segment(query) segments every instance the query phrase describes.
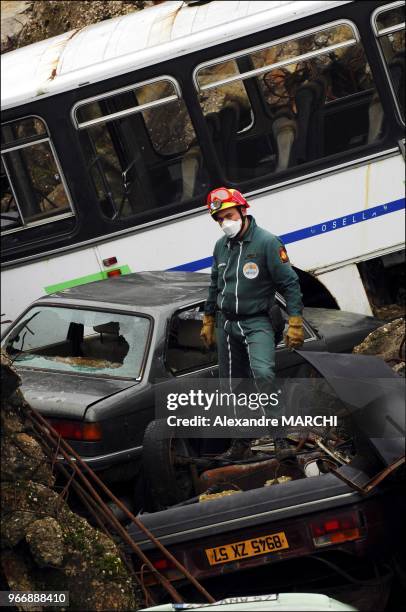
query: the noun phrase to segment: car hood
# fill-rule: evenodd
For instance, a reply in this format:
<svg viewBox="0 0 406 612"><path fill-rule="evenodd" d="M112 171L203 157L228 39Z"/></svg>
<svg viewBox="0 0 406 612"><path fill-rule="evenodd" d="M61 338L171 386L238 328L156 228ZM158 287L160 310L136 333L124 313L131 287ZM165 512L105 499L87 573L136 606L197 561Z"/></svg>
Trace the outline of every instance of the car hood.
<svg viewBox="0 0 406 612"><path fill-rule="evenodd" d="M335 392L338 398L343 401L352 417L352 421L371 449L387 469L382 474L383 478L404 463L405 453L405 413L404 409L405 379L397 375L380 357L372 356L296 351L323 376ZM336 470L338 476L342 475L347 482L352 479L351 485L358 479L357 488L366 492L370 490L372 481L365 480L363 470L358 468L355 460L354 465Z"/></svg>
<svg viewBox="0 0 406 612"><path fill-rule="evenodd" d="M335 330L340 333L355 329L366 330L374 329L385 322L379 321L373 317L361 314L332 309L322 308L316 308L306 307L304 310L304 315L307 321L319 331L323 333L324 329L330 331Z"/></svg>
<svg viewBox="0 0 406 612"><path fill-rule="evenodd" d="M319 308L304 308L304 317L310 324L324 339L329 351L337 353L351 351L354 346L362 341L371 332L383 324L383 321L380 321L373 317L339 310Z"/></svg>
<svg viewBox="0 0 406 612"><path fill-rule="evenodd" d="M59 373L19 369L18 372L22 380L22 391L27 402L35 409L47 416L82 419L87 408L93 404L138 383L134 381L116 379L94 378Z"/></svg>

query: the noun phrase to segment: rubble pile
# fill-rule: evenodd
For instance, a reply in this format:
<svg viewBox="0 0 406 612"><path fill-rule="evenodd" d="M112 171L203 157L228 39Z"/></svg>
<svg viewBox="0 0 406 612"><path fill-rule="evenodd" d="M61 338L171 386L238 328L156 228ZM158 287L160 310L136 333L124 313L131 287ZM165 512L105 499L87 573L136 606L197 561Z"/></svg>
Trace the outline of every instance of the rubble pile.
<svg viewBox="0 0 406 612"><path fill-rule="evenodd" d="M378 356L385 360L392 368L397 373L402 376L405 376L405 341L406 331L404 318L399 318L389 323L385 324L372 332L358 345L353 349L353 353L357 354L372 355Z"/></svg>
<svg viewBox="0 0 406 612"><path fill-rule="evenodd" d="M1 377L2 389L1 412L1 522L2 580L11 590L32 591L69 591L69 610L137 610L137 603L133 584L116 544L108 536L90 526L87 521L70 510L61 491L55 487L55 476L43 441L37 436L27 415L28 406L19 388L20 380L8 357L2 351L1 358ZM21 610L43 610L38 604L20 604Z"/></svg>

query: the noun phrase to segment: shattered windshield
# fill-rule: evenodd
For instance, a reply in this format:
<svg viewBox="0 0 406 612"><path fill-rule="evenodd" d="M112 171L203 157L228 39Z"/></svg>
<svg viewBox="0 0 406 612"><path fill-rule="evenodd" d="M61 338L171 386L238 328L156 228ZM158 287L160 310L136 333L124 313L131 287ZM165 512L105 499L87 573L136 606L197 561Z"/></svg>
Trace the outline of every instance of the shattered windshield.
<svg viewBox="0 0 406 612"><path fill-rule="evenodd" d="M41 306L30 309L4 339L3 346L15 364L19 366L84 374L92 374L122 377L139 378L145 354L150 323L148 317L68 308Z"/></svg>

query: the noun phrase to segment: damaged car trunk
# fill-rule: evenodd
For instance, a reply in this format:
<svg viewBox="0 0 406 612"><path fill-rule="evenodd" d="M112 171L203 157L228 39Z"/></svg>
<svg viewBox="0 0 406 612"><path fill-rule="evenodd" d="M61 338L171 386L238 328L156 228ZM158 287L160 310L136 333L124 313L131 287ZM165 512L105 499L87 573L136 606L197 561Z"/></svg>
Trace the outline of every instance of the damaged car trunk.
<svg viewBox="0 0 406 612"><path fill-rule="evenodd" d="M206 580L213 591L217 581L242 571L259 570L266 575L266 589L274 591L289 589L293 583L285 580L290 568L295 568L295 589L315 588L332 596L340 594L341 600L358 605L360 609L383 609L386 601L382 585L389 584L396 564L396 545L404 534L404 499L401 493L401 482L404 475L404 382L380 359L373 357L297 351L312 366L315 377L328 385L331 409L338 415L338 427L288 428L282 436L258 440L252 446L253 457L246 461L223 462L210 452L198 452L208 446L180 438L165 439L164 429L157 420L147 428L144 440L144 468L150 511L139 515L143 522L199 580ZM132 525L129 532L169 579L182 583L180 575L162 559L154 548ZM368 607L362 604L362 593L369 596ZM148 449L155 447L154 468ZM375 586L379 592L371 607L371 598ZM301 395L297 388L292 395L293 401ZM153 576L146 574L144 579L153 584ZM340 592L348 588L347 598Z"/></svg>

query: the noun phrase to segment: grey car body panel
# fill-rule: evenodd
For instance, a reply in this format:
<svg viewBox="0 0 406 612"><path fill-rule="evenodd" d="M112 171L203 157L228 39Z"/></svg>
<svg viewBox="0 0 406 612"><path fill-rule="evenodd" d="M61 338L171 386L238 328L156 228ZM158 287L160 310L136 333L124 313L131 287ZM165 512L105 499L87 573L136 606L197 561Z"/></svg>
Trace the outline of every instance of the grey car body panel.
<svg viewBox="0 0 406 612"><path fill-rule="evenodd" d="M319 308L304 308L304 316L307 321L325 340L327 349L336 352L347 351L350 344L354 346L363 340L375 327L374 322L377 320L372 317L355 313L345 312L338 310Z"/></svg>
<svg viewBox="0 0 406 612"><path fill-rule="evenodd" d="M139 517L142 521L161 541L167 545L204 537L209 534L224 533L247 527L258 526L293 517L359 502L363 499L361 495L350 488L331 474L326 474L320 477L296 480L278 487L264 487L204 503L200 503L169 509L151 514L144 514ZM154 547L146 540L145 534L134 525L130 525L127 530L134 540L147 549Z"/></svg>
<svg viewBox="0 0 406 612"><path fill-rule="evenodd" d="M37 409L46 416L82 419L88 406L92 404L115 394L129 387L134 386L134 381L89 377L83 377L76 375L19 368L19 373L22 379L22 390L27 401L33 408Z"/></svg>

